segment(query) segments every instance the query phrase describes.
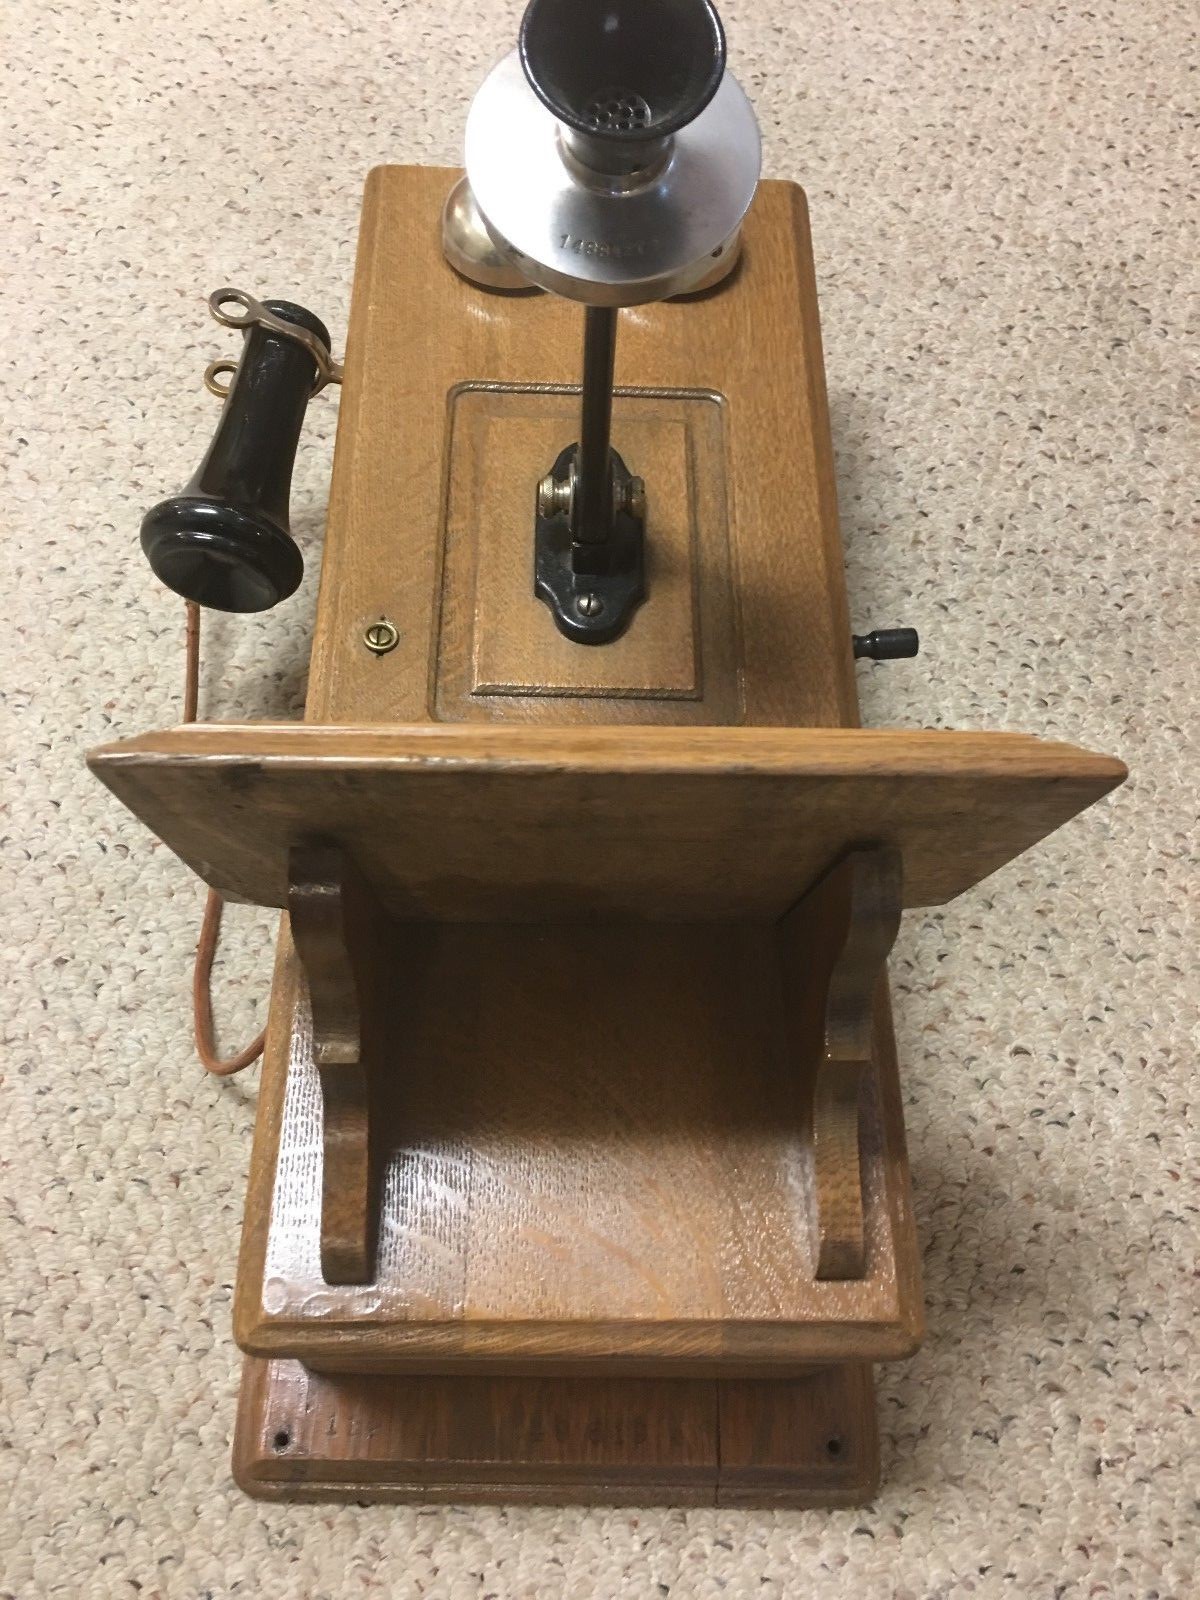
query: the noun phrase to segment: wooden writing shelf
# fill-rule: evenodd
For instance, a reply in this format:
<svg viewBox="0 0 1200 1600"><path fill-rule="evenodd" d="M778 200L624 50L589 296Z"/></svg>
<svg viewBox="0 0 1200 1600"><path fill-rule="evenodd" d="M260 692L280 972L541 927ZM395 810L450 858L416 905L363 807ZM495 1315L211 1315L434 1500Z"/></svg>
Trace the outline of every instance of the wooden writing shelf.
<svg viewBox="0 0 1200 1600"><path fill-rule="evenodd" d="M131 739L92 754L93 768L197 873L232 899L286 906L290 849L328 837L346 846L393 917L445 921L539 921L632 917L654 921L776 920L852 845L886 840L904 853L903 904L914 907L941 903L968 889L1112 788L1125 774L1121 763L1071 746L1013 734L771 728L494 728L432 723L413 727L348 728L306 725L190 726Z"/></svg>

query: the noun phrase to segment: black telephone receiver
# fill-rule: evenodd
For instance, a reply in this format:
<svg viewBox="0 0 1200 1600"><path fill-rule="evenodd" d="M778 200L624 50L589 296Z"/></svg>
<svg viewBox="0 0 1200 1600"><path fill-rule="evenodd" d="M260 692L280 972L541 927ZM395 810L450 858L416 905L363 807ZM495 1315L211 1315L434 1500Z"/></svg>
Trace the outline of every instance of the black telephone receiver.
<svg viewBox="0 0 1200 1600"><path fill-rule="evenodd" d="M341 382L340 370L330 357L330 335L321 320L304 308L286 300L257 301L240 291L224 288L210 297L209 307L217 321L245 332L245 342L239 362L213 362L206 375L206 385L225 400L214 437L195 475L181 494L156 504L143 518L140 543L157 577L178 594L203 606L231 612L265 611L294 593L303 576L303 559L290 531L289 498L291 479L308 400L328 382ZM227 390L216 381L222 373L233 373Z"/></svg>

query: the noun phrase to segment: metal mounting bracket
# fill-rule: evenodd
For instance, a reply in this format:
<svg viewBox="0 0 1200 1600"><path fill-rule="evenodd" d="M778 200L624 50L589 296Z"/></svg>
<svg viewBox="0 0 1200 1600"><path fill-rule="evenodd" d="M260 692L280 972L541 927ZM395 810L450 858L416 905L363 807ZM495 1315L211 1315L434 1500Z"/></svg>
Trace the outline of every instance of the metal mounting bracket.
<svg viewBox="0 0 1200 1600"><path fill-rule="evenodd" d="M633 478L617 451L610 451L613 508L609 536L602 541L575 541L571 528L571 507L577 446L573 444L561 451L548 475L539 486L535 516L534 590L552 611L557 628L567 637L581 644L605 644L618 637L628 626L633 614L645 596L644 567L644 492L640 479Z"/></svg>

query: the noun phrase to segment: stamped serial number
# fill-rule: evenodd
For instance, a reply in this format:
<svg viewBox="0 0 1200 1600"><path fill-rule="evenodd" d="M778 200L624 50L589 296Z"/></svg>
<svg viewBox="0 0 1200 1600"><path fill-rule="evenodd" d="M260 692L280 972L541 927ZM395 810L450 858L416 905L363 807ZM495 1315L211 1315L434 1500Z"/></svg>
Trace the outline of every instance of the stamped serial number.
<svg viewBox="0 0 1200 1600"><path fill-rule="evenodd" d="M560 248L584 255L617 259L626 259L644 255L649 244L655 242L644 240L621 243L594 239L563 232L560 236Z"/></svg>

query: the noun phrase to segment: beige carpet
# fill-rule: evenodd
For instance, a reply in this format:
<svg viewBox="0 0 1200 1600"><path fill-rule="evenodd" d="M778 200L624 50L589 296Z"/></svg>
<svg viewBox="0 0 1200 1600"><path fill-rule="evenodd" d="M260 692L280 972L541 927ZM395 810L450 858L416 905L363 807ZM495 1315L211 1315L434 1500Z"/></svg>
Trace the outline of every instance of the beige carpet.
<svg viewBox="0 0 1200 1600"><path fill-rule="evenodd" d="M344 335L362 176L378 161L455 162L469 95L514 35L520 0L151 5L11 2L7 9L6 369L0 399L11 428L4 537L4 943L2 1596L37 1597L649 1597L1183 1597L1196 1591L1196 1135L1196 548L1190 531L1198 442L1187 421L1196 351L1195 14L1190 1L743 0L725 5L734 66L759 107L768 173L798 178L811 197L854 621L919 625L921 661L860 670L866 717L874 723L1027 729L1121 754L1133 770L1127 788L948 910L909 916L892 963L930 1326L921 1355L881 1376L886 1484L873 1509L835 1514L517 1509L260 1508L233 1490L227 1468L238 1365L229 1314L256 1081L206 1081L191 1056L187 988L201 891L83 770L88 744L174 721L179 708L180 618L136 546L140 511L188 477L215 417L199 373L230 341L206 321L202 296L224 282L301 299ZM298 599L260 619L213 626L205 705L215 717L298 710L337 399L317 400L292 504L311 573ZM251 1032L268 987L270 920L237 912L221 987L226 1040Z"/></svg>

